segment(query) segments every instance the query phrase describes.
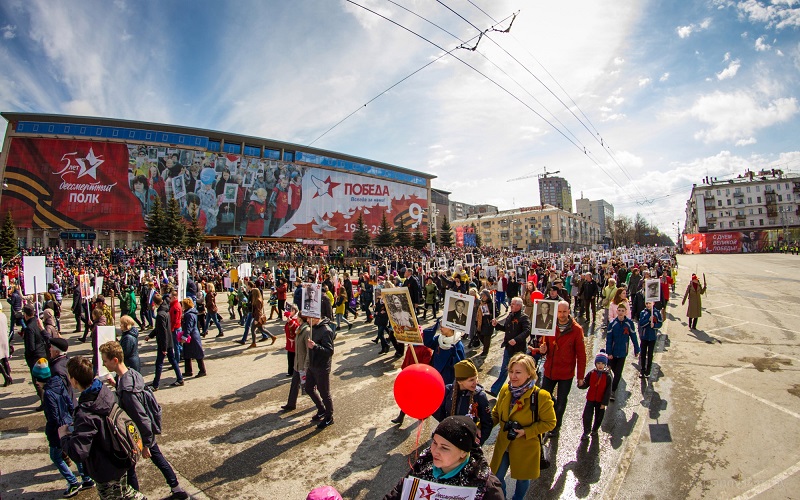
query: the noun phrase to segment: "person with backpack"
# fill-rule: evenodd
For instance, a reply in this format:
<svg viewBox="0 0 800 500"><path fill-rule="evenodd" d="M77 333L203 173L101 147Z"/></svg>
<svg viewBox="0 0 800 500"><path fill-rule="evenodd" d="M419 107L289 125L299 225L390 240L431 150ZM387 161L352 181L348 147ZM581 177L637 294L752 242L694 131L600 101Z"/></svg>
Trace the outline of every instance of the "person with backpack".
<svg viewBox="0 0 800 500"><path fill-rule="evenodd" d="M70 384L52 372L46 359L42 358L34 366L32 370L33 381L43 392L43 404L46 421L45 432L49 446L49 456L61 474L68 483L67 488L63 493L63 498L70 498L76 495L82 490L90 489L95 486L94 482L86 473L83 466L80 462L75 462L83 483L79 483L64 458L60 441L58 437L58 428L63 425L69 425L73 423L72 413L73 407L72 391L66 387Z"/></svg>
<svg viewBox="0 0 800 500"><path fill-rule="evenodd" d="M157 307L157 311L154 329L150 333L146 340L156 339L157 349L155 364L155 372L152 387L154 391L158 391L165 356L167 358L176 376L176 381L170 385L175 387L184 385L183 377L177 359L175 355L173 335L171 330L170 307L168 300L164 300L160 294L156 294L153 299L153 303Z"/></svg>
<svg viewBox="0 0 800 500"><path fill-rule="evenodd" d="M146 459L150 459L161 472L171 490L171 499L185 499L190 497L181 487L174 471L159 449L156 439L156 435L161 433L161 408L154 396L153 392L146 387L142 376L136 370L128 369L123 360L124 355L121 345L115 341L111 341L99 346L103 364L110 372L116 375L116 394L119 406L124 410L139 430L143 442L142 457ZM127 475L129 485L135 489L139 489L138 478L136 474L135 463L129 469Z"/></svg>
<svg viewBox="0 0 800 500"><path fill-rule="evenodd" d="M81 392L77 407L74 412L72 426L63 425L57 429L61 448L73 461L83 463L89 476L96 482L98 496L103 500L120 499L147 500L144 495L132 487L128 482L127 474L131 464L137 460L140 449L136 445L141 443L138 432L132 422L117 405L115 395L101 380L95 379L92 361L82 356L76 356L67 362L68 375L75 390ZM134 435L120 431L128 428L127 422L133 427Z"/></svg>

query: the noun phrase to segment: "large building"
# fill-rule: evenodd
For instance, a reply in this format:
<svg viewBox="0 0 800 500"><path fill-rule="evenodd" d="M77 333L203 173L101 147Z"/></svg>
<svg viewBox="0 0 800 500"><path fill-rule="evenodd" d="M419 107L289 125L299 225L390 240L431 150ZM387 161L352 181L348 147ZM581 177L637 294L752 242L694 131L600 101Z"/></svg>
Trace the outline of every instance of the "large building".
<svg viewBox="0 0 800 500"><path fill-rule="evenodd" d="M581 249L590 248L600 240L600 228L597 222L551 205L540 206L501 211L495 214L487 215L478 214L451 222L456 234L456 241L460 240L462 235L472 231L473 226L483 245L520 250L566 251L568 249Z"/></svg>
<svg viewBox="0 0 800 500"><path fill-rule="evenodd" d="M734 179L718 181L714 178L705 178L700 185L695 184L686 206L685 236L706 233L742 233L744 238L719 234L708 243L709 251L747 251L748 245L759 248L765 244L776 244L783 239L796 240L800 234L800 175L785 175L780 169L756 172L748 171ZM691 236L693 242L705 241L708 239ZM736 244L726 244L730 240L736 240ZM711 249L712 244L719 246L717 250Z"/></svg>
<svg viewBox="0 0 800 500"><path fill-rule="evenodd" d="M392 226L402 223L412 230L420 226L426 233L432 175L352 156L268 139L186 127L103 118L21 113L1 113L8 123L0 159L0 173L6 186L0 194L0 213L12 212L21 246L78 246L88 242L106 247L134 247L143 240L146 217L158 202L162 205L175 198L186 221L196 217L212 244L226 244L237 238L253 239L266 237L343 246L351 239L359 215L373 234L377 234L384 213Z"/></svg>
<svg viewBox="0 0 800 500"><path fill-rule="evenodd" d="M553 176L544 175L539 177L540 204L543 205L549 204L572 213L572 201L571 188L569 182L564 178Z"/></svg>
<svg viewBox="0 0 800 500"><path fill-rule="evenodd" d="M493 214L499 211L496 206L486 204L474 205L454 201L450 201L450 220L455 220L464 218L478 214Z"/></svg>
<svg viewBox="0 0 800 500"><path fill-rule="evenodd" d="M602 199L593 201L582 197L575 201L576 205L576 213L598 223L600 227L600 239L605 243L611 243L611 233L614 216L614 206Z"/></svg>

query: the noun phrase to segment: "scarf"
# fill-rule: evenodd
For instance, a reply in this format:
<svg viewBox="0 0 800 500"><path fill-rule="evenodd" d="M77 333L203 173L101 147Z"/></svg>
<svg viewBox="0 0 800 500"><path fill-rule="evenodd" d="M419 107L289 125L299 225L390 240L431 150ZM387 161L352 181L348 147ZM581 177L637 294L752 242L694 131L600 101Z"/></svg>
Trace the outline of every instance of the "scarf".
<svg viewBox="0 0 800 500"><path fill-rule="evenodd" d="M444 350L448 350L450 349L461 340L462 332L455 331L453 336L448 337L442 334L438 335L438 339L439 347Z"/></svg>
<svg viewBox="0 0 800 500"><path fill-rule="evenodd" d="M509 384L508 386L511 394L511 406L513 407L523 394L527 391L534 386L534 379L530 379L529 381L522 386L517 388L514 387Z"/></svg>

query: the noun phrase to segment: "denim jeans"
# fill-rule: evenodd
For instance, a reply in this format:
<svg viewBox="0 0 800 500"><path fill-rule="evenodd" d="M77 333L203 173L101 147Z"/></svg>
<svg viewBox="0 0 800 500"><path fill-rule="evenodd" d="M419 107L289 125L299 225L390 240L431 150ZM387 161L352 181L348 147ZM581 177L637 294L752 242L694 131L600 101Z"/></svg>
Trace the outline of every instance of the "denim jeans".
<svg viewBox="0 0 800 500"><path fill-rule="evenodd" d="M247 312L246 318L244 322L244 332L241 341L242 343L246 342L249 332L250 328L252 325L253 321L253 317L252 313ZM255 334L254 336L254 342L255 340Z"/></svg>
<svg viewBox="0 0 800 500"><path fill-rule="evenodd" d="M219 331L219 335L223 333L223 331L218 318L218 313L209 311L206 315L206 319L203 332L203 336L206 334L212 322L215 324Z"/></svg>
<svg viewBox="0 0 800 500"><path fill-rule="evenodd" d="M154 379L152 384L154 388L158 388L163 368L164 353L158 349L155 364L155 372ZM166 355L170 364L176 375L178 381L184 380L183 379L179 366L173 350L167 350Z"/></svg>
<svg viewBox="0 0 800 500"><path fill-rule="evenodd" d="M507 310L508 309L508 305L506 301L506 295L505 291L501 292L502 291L497 291L495 297L496 304L495 305L495 309L498 313L499 315L499 309L501 304L505 306Z"/></svg>
<svg viewBox="0 0 800 500"><path fill-rule="evenodd" d="M68 481L69 485L78 485L78 480L72 472L69 466L67 465L62 456L62 448L52 447L49 448L49 454L52 461L56 466L63 477ZM85 472L82 463L76 462L78 472L84 482L90 481L91 479Z"/></svg>
<svg viewBox="0 0 800 500"><path fill-rule="evenodd" d="M333 404L330 389L330 369L309 367L306 372L306 381L305 388L306 392L314 403L318 413L325 415L326 420L333 418Z"/></svg>
<svg viewBox="0 0 800 500"><path fill-rule="evenodd" d="M378 326L377 329L377 337L379 340L383 351L384 350L388 350L389 346L389 344L385 337L385 332L387 331L387 327L383 326Z"/></svg>
<svg viewBox="0 0 800 500"><path fill-rule="evenodd" d="M505 498L506 492L506 486L505 477L510 465L509 453L505 452L495 475L500 481ZM523 500L530 485L530 480L516 480L516 488L512 500Z"/></svg>
<svg viewBox="0 0 800 500"><path fill-rule="evenodd" d="M152 328L153 326L153 312L151 308L142 307L140 310L140 321L142 325L147 321L148 326Z"/></svg>
<svg viewBox="0 0 800 500"><path fill-rule="evenodd" d="M336 327L337 329L341 328L341 321L344 321L347 325L351 326L353 324L345 318L343 314L337 313L336 316Z"/></svg>
<svg viewBox="0 0 800 500"><path fill-rule="evenodd" d="M557 387L557 394L555 398L555 411L557 419L556 429L560 428L565 411L569 395L573 382L573 378L565 380L552 380L545 376L543 376L541 384L541 388L550 393L552 398L554 389Z"/></svg>
<svg viewBox="0 0 800 500"><path fill-rule="evenodd" d="M506 381L507 376L508 372L508 364L513 354L508 348L505 348L500 368L500 372L497 379L491 388L491 392L495 394L499 394L499 392Z"/></svg>
<svg viewBox="0 0 800 500"><path fill-rule="evenodd" d="M154 443L152 447L149 448L151 455L151 460L156 467L160 470L170 488L175 488L179 483L174 471L158 447L157 443ZM134 490L139 490L138 478L136 474L136 467L134 464L128 471L128 483Z"/></svg>

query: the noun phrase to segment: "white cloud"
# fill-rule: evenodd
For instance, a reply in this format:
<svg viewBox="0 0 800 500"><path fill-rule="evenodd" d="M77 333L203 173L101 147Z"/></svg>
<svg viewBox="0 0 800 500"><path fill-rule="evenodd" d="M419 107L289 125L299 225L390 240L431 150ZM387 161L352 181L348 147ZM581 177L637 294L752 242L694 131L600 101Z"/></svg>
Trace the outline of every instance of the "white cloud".
<svg viewBox="0 0 800 500"><path fill-rule="evenodd" d="M708 29L711 23L711 19L706 17L701 23L697 24L691 24L684 26L680 26L675 30L680 38L688 38L691 34Z"/></svg>
<svg viewBox="0 0 800 500"><path fill-rule="evenodd" d="M740 34L741 38L745 39L748 38L748 32L746 31Z"/></svg>
<svg viewBox="0 0 800 500"><path fill-rule="evenodd" d="M609 122L618 121L622 120L626 118L626 115L622 113L616 113L605 117L601 120L604 122Z"/></svg>
<svg viewBox="0 0 800 500"><path fill-rule="evenodd" d="M690 25L686 26L679 27L675 30L680 38L686 38L690 36L694 28L692 25Z"/></svg>
<svg viewBox="0 0 800 500"><path fill-rule="evenodd" d="M617 95L612 95L607 98L606 102L613 105L619 105L623 103L625 99L624 98Z"/></svg>
<svg viewBox="0 0 800 500"><path fill-rule="evenodd" d="M718 141L732 141L751 138L757 131L788 120L798 114L798 102L796 98L779 98L766 102L759 102L755 96L745 91L739 91L730 93L716 92L699 98L689 111L689 115L710 126L695 133L695 139L708 143Z"/></svg>
<svg viewBox="0 0 800 500"><path fill-rule="evenodd" d="M752 22L764 23L767 28L773 28L777 30L800 27L800 9L793 5L798 2L791 0L772 0L771 5L765 5L757 0L745 0L740 2L736 5L740 18L746 19Z"/></svg>
<svg viewBox="0 0 800 500"><path fill-rule="evenodd" d="M625 61L625 59L621 57L616 57L613 62L614 62L614 64L618 66L622 65Z"/></svg>
<svg viewBox="0 0 800 500"><path fill-rule="evenodd" d="M731 56L730 57L730 52L726 52L724 55L723 60L723 62L725 62L729 61Z"/></svg>
<svg viewBox="0 0 800 500"><path fill-rule="evenodd" d="M764 42L765 36L760 36L762 37L757 38L755 42L755 50L759 52L766 51L770 50L772 46Z"/></svg>
<svg viewBox="0 0 800 500"><path fill-rule="evenodd" d="M757 141L754 137L750 137L746 139L741 139L737 141L736 141L735 145L738 146L745 146L755 144L757 143Z"/></svg>
<svg viewBox="0 0 800 500"><path fill-rule="evenodd" d="M734 77L737 73L741 65L739 60L737 59L731 61L728 67L722 71L716 74L718 80L723 80L728 79Z"/></svg>
<svg viewBox="0 0 800 500"><path fill-rule="evenodd" d="M12 39L16 37L17 26L15 25L7 24L7 25L0 27L0 30L4 39Z"/></svg>
<svg viewBox="0 0 800 500"><path fill-rule="evenodd" d="M646 77L638 79L638 83L639 87L643 87L648 85L651 81L651 79Z"/></svg>
<svg viewBox="0 0 800 500"><path fill-rule="evenodd" d="M660 82L665 82L669 79L670 75L670 73L669 72L665 72L659 79Z"/></svg>

